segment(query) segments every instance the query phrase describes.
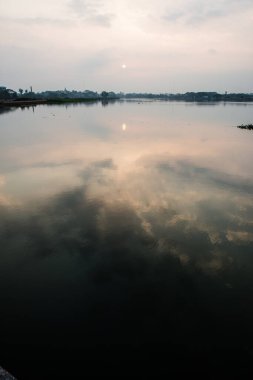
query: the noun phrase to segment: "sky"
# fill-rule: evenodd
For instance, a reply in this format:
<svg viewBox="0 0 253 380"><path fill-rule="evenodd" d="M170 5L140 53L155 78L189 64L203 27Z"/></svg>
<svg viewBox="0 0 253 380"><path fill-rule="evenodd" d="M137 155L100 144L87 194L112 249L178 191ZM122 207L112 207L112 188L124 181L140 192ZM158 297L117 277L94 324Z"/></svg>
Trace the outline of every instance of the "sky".
<svg viewBox="0 0 253 380"><path fill-rule="evenodd" d="M253 0L218 0L211 2L207 0L114 0L0 0L0 85L16 90L20 88L29 89L31 85L34 91L61 89L92 90L98 91L172 93L191 91L246 92L253 92Z"/></svg>

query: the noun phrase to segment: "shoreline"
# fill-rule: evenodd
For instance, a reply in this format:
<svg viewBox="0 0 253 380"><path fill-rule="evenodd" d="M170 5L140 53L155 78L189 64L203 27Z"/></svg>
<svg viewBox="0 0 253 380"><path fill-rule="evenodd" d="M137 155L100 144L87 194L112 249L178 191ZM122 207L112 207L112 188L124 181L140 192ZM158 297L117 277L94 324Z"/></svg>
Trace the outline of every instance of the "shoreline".
<svg viewBox="0 0 253 380"><path fill-rule="evenodd" d="M250 103L253 101L247 100L248 101L242 100L215 100L217 101L210 100L206 100L200 101L200 100L168 99L162 97L160 98L139 98L141 97L133 98L104 98L98 97L100 98L70 98L48 99L30 99L24 100L26 99L20 100L0 100L0 108L5 107L17 107L34 106L44 104L52 105L56 104L63 104L86 103L99 102L106 103L118 101L143 101L147 100L151 101L155 101L159 100L163 101L174 102L199 103L203 104L232 103L236 102L237 103Z"/></svg>
<svg viewBox="0 0 253 380"><path fill-rule="evenodd" d="M87 98L82 99L44 99L24 100L10 100L0 101L0 107L15 107L30 106L44 104L54 104L73 103L90 102L99 101L103 101L103 99L99 98ZM113 99L107 99L109 100L107 101L111 100Z"/></svg>
<svg viewBox="0 0 253 380"><path fill-rule="evenodd" d="M25 100L20 101L10 100L6 100L4 101L0 101L0 107L21 106L31 105L36 104L46 104L47 101L45 100Z"/></svg>

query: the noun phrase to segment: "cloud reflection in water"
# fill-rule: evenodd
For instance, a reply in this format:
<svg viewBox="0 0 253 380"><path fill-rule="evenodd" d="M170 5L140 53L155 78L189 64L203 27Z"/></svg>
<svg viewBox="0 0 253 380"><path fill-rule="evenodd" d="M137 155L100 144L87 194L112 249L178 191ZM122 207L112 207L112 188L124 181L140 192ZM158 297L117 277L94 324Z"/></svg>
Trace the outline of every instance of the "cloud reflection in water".
<svg viewBox="0 0 253 380"><path fill-rule="evenodd" d="M247 192L242 194L242 204L231 202L231 196L226 200L226 188L220 192L219 181L208 182L209 193L199 201L193 198L187 199L187 192L178 192L174 199L171 193L164 194L164 189L175 179L164 164L155 165L155 169L167 184L152 198L149 193L138 199L138 191L134 192L132 188L121 191L111 173L116 171L116 165L110 159L91 163L82 172L83 185L59 194L37 206L23 206L18 210L2 205L1 210L1 289L5 289L8 299L16 300L14 304L8 301L16 325L8 334L14 341L22 338L34 345L45 344L49 334L58 350L73 344L83 350L98 346L152 347L156 345L177 352L177 347L184 347L183 354L202 349L208 354L218 345L220 350L237 349L251 344L243 332L252 332L249 316L253 317L253 304L249 297L253 284L252 275L252 226L253 208ZM152 191L151 182L157 178L149 178L148 187L146 174L136 173L138 180L144 182L143 186ZM97 183L106 189L103 196L95 191ZM7 323L8 310L4 309L2 330ZM191 193L201 180L198 176L191 184ZM20 320L20 306L27 317ZM183 170L183 181L190 183ZM110 180L101 181L108 173ZM241 353L250 354L244 347ZM29 336L22 336L25 328ZM37 331L42 321L44 327ZM202 169L203 179L205 183L205 173ZM181 168L176 175L181 176ZM36 330L36 340L32 337ZM61 335L62 328L66 334ZM212 199L207 198L212 193Z"/></svg>
<svg viewBox="0 0 253 380"><path fill-rule="evenodd" d="M130 374L136 364L138 373L161 374L171 369L179 371L183 363L188 371L204 366L213 375L229 361L231 369L250 367L252 346L253 288L252 230L253 222L252 181L245 173L235 174L221 167L215 168L203 159L199 165L195 158L165 153L140 154L132 165L124 165L106 150L97 158L63 160L66 169L74 171L79 182L69 183L65 190L55 191L47 198L19 201L8 194L9 171L1 177L0 235L1 250L0 261L0 292L2 305L0 331L3 344L0 352L4 361L12 351L12 359L29 356L37 368L42 363L53 363L58 371L65 372L55 361L57 357L78 366L76 360L96 373L118 373L124 369ZM49 158L47 170L61 171L60 161ZM39 156L32 169L40 175L44 164Z"/></svg>

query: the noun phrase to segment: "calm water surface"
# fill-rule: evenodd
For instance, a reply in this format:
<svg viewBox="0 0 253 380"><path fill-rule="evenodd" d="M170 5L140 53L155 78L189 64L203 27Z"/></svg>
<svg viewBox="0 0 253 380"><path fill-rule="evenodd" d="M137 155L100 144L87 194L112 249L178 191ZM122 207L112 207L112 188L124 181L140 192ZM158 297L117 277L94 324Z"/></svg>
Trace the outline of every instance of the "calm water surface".
<svg viewBox="0 0 253 380"><path fill-rule="evenodd" d="M91 105L39 106L35 108L0 110L0 338L0 363L20 379L74 378L81 371L82 377L93 375L151 374L155 376L173 372L202 372L206 378L216 378L223 370L244 373L251 371L253 354L253 132L237 129L235 125L253 122L253 104L206 104L130 101L103 106L99 103Z"/></svg>

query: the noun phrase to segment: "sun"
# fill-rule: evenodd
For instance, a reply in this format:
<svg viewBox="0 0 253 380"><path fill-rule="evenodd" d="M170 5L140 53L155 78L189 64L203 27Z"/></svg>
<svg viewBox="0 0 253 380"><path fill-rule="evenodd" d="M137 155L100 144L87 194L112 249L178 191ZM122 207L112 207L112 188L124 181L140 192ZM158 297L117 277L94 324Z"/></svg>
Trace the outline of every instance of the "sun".
<svg viewBox="0 0 253 380"><path fill-rule="evenodd" d="M122 64L121 68L122 66L122 69L126 69L126 64Z"/></svg>

